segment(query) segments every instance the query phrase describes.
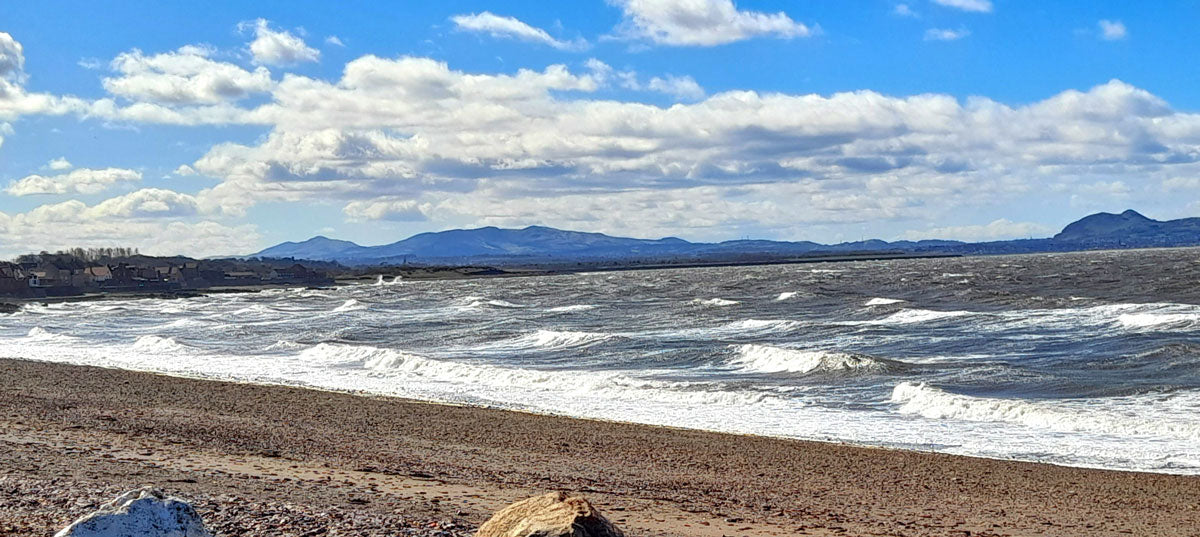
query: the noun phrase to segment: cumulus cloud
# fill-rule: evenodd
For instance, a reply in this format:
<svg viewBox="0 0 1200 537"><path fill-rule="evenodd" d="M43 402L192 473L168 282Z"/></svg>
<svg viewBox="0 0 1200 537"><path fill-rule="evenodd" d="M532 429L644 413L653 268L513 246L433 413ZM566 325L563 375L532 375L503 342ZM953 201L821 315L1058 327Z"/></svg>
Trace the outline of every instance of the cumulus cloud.
<svg viewBox="0 0 1200 537"><path fill-rule="evenodd" d="M690 100L699 100L705 96L705 90L690 76L683 76L667 75L665 78L655 77L651 79L647 85L648 89L670 95L679 99Z"/></svg>
<svg viewBox="0 0 1200 537"><path fill-rule="evenodd" d="M556 39L543 29L532 26L520 20L510 16L499 16L487 11L474 14L452 16L451 20L458 30L472 32L485 33L495 38L504 38L544 44L560 50L581 50L587 48L587 42L581 39L572 41Z"/></svg>
<svg viewBox="0 0 1200 537"><path fill-rule="evenodd" d="M1098 25L1101 39L1109 41L1121 40L1127 37L1127 29L1122 21L1099 20Z"/></svg>
<svg viewBox="0 0 1200 537"><path fill-rule="evenodd" d="M635 71L624 71L613 73L611 67L592 58L587 64L589 69L602 81L606 81L614 75L620 86L624 88L639 91L652 91L666 94L680 100L698 100L703 98L706 94L705 90L690 76L666 75L662 77L653 77L647 81L643 82Z"/></svg>
<svg viewBox="0 0 1200 537"><path fill-rule="evenodd" d="M927 41L956 41L969 35L969 31L965 29L957 29L959 30L931 28L926 31L923 38Z"/></svg>
<svg viewBox="0 0 1200 537"><path fill-rule="evenodd" d="M198 257L239 254L256 250L261 237L256 227L249 225L231 226L212 221L156 221L92 216L89 206L77 201L69 201L64 203L39 207L28 212L11 215L0 212L0 242L3 246L1 252L8 256L46 250L52 251L78 247L107 247L115 245L127 245L139 248L142 253L153 255L189 255Z"/></svg>
<svg viewBox="0 0 1200 537"><path fill-rule="evenodd" d="M714 46L759 37L771 37L787 39L810 36L813 32L807 25L792 20L784 11L772 14L737 9L732 0L609 0L622 10L625 18L617 33L629 39L648 40L657 44L675 46Z"/></svg>
<svg viewBox="0 0 1200 537"><path fill-rule="evenodd" d="M428 220L433 205L426 203L421 203L412 199L378 198L373 200L363 201L355 201L346 205L343 210L351 221L376 220L403 221L411 222Z"/></svg>
<svg viewBox="0 0 1200 537"><path fill-rule="evenodd" d="M213 50L208 47L190 45L171 52L148 55L137 49L119 55L111 62L111 69L119 75L103 79L104 88L111 94L131 100L177 105L214 104L241 99L256 93L269 91L273 86L269 71L262 66L251 72L236 65L211 59Z"/></svg>
<svg viewBox="0 0 1200 537"><path fill-rule="evenodd" d="M925 222L947 212L1071 191L1070 187L1123 181L1137 194L1134 181L1167 185L1168 179L1200 176L1200 115L1181 112L1151 93L1116 80L1089 89L1069 90L1017 107L978 96L962 100L939 94L893 96L865 90L824 95L727 91L668 106L593 96L596 90L626 80L603 62L590 61L579 71L560 65L495 74L462 71L428 57L381 58L368 55L349 62L335 81L290 74L266 90L262 103L249 108L231 99L211 105L140 101L120 106L112 99L88 103L80 115L152 123L265 125L267 132L253 141L220 143L187 167L220 183L181 201L146 194L105 205L115 218L200 220L214 214L239 215L260 201L339 203L349 220L424 219L434 223L524 225L530 222L641 235L676 234L723 239L738 234L806 239L815 229L886 220ZM12 102L68 105L51 97L21 94L20 101L0 99L0 120ZM1094 196L1116 196L1111 188Z"/></svg>
<svg viewBox="0 0 1200 537"><path fill-rule="evenodd" d="M985 13L990 13L993 9L993 3L989 0L933 0L934 3L943 6L970 12Z"/></svg>
<svg viewBox="0 0 1200 537"><path fill-rule="evenodd" d="M973 225L940 227L923 230L911 230L904 233L901 238L911 240L934 239L959 240L969 242L976 242L1031 238L1042 238L1054 234L1056 230L1038 223L1026 222L1015 222L1005 219L998 219L984 225Z"/></svg>
<svg viewBox="0 0 1200 537"><path fill-rule="evenodd" d="M188 195L160 189L144 189L103 201L93 206L74 200L40 206L24 213L10 214L0 212L0 240L5 254L12 255L33 251L100 246L125 245L139 247L143 253L155 255L174 255L181 254L198 256L225 255L253 251L261 237L253 225L231 226L213 221L191 221L185 217L197 215L196 199Z"/></svg>
<svg viewBox="0 0 1200 537"><path fill-rule="evenodd" d="M0 81L18 82L22 81L25 76L24 67L24 55L23 46L9 34L4 32L0 32Z"/></svg>
<svg viewBox="0 0 1200 537"><path fill-rule="evenodd" d="M255 63L280 66L292 65L305 62L317 62L320 58L320 51L307 45L302 39L285 30L278 30L271 28L269 21L260 18L250 23L243 23L242 28L253 27L255 38L248 46Z"/></svg>
<svg viewBox="0 0 1200 537"><path fill-rule="evenodd" d="M104 191L119 183L140 181L142 177L139 171L116 168L93 169L81 168L64 174L53 176L31 175L11 183L4 191L13 196L23 196L49 194L94 194ZM64 164L65 160L60 159Z"/></svg>
<svg viewBox="0 0 1200 537"><path fill-rule="evenodd" d="M508 75L468 74L429 59L365 57L350 64L336 84L292 76L276 92L268 113L277 126L260 144L219 144L191 166L223 183L198 195L202 203L242 210L259 200L345 199L348 219L418 218L440 219L452 214L487 222L518 224L541 211L575 227L616 229L616 213L630 226L668 231L672 225L738 229L752 224L784 229L802 213L813 222L840 223L916 218L929 211L924 200L935 198L948 209L1019 196L1065 178L1168 168L1193 169L1200 151L1200 117L1172 111L1162 99L1117 80L1085 91L1072 90L1017 108L979 97L962 102L943 94L894 97L863 90L826 96L724 92L699 102L662 108L634 102L557 98L558 91L593 92L611 69L592 61L588 73L573 73L560 66ZM685 216L687 204L720 212Z"/></svg>
<svg viewBox="0 0 1200 537"><path fill-rule="evenodd" d="M69 169L73 167L71 163L64 157L59 157L48 162L45 168L55 171L60 171Z"/></svg>

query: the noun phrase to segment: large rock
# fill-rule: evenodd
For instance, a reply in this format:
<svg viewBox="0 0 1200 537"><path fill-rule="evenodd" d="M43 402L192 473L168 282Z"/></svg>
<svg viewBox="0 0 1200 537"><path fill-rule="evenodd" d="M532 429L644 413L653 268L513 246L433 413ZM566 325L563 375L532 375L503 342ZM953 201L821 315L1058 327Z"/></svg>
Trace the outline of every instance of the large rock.
<svg viewBox="0 0 1200 537"><path fill-rule="evenodd" d="M55 537L211 537L200 517L190 504L178 499L166 497L162 492L148 488L126 492L103 506L96 511L79 519L56 534Z"/></svg>
<svg viewBox="0 0 1200 537"><path fill-rule="evenodd" d="M475 537L624 537L623 533L606 519L585 499L579 496L569 496L561 492L552 492L517 502L498 512L478 529Z"/></svg>

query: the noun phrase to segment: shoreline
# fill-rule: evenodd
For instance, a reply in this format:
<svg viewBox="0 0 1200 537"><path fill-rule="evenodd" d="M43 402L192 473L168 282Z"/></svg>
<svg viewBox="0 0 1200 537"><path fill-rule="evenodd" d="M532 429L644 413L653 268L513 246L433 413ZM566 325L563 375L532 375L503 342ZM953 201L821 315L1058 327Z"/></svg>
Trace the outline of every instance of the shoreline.
<svg viewBox="0 0 1200 537"><path fill-rule="evenodd" d="M0 358L0 455L0 480L46 481L75 473L65 469L82 461L91 474L75 476L82 491L98 482L126 489L152 482L172 492L201 499L254 493L287 497L297 505L324 505L332 491L316 492L332 473L349 493L336 504L352 513L436 521L443 526L470 528L507 503L548 489L581 492L632 535L836 535L839 531L863 535L1019 535L1050 532L1059 535L1192 535L1200 520L1200 477L1071 467L837 443L776 438L594 420L284 386L193 379L94 367ZM43 511L39 520L54 519L64 524L86 509ZM19 522L18 513L0 507L0 529Z"/></svg>

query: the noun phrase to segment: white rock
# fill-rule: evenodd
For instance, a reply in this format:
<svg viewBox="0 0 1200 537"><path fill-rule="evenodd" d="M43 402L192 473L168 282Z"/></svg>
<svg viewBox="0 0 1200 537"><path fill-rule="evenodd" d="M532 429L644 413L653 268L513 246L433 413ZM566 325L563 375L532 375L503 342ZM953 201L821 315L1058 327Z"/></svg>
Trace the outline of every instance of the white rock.
<svg viewBox="0 0 1200 537"><path fill-rule="evenodd" d="M127 492L102 506L96 511L81 518L57 533L54 537L211 537L202 520L190 504L179 499L166 497L162 492L147 488Z"/></svg>

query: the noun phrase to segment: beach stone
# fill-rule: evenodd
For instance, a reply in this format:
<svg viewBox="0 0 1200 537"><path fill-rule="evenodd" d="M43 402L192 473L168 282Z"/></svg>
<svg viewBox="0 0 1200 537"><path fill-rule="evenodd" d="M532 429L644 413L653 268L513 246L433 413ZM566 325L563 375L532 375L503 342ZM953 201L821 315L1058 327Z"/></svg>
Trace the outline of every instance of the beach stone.
<svg viewBox="0 0 1200 537"><path fill-rule="evenodd" d="M165 496L163 492L150 488L144 488L126 492L58 532L55 537L211 537L195 509L185 501Z"/></svg>
<svg viewBox="0 0 1200 537"><path fill-rule="evenodd" d="M515 503L498 512L478 529L475 537L624 537L623 533L596 510L587 500L580 496L570 496L561 492L553 492L529 498Z"/></svg>

